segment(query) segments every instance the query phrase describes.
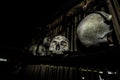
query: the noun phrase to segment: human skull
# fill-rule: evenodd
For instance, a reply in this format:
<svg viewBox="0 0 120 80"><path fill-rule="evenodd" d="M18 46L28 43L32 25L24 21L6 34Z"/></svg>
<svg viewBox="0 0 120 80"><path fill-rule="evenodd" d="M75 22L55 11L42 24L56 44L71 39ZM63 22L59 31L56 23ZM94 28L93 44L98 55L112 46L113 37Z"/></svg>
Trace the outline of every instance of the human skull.
<svg viewBox="0 0 120 80"><path fill-rule="evenodd" d="M52 40L50 44L49 50L53 52L54 53L59 54L63 54L64 51L68 51L69 49L69 41L65 36L57 35L59 36L55 36Z"/></svg>
<svg viewBox="0 0 120 80"><path fill-rule="evenodd" d="M49 37L45 37L43 40L43 45L48 46L50 45L50 38Z"/></svg>
<svg viewBox="0 0 120 80"><path fill-rule="evenodd" d="M105 22L105 18L107 21L110 21L112 17L113 16L105 12L101 11L97 11L97 13L92 13L86 16L79 24L77 28L78 39L79 38L81 42L82 43L87 47L91 46L95 46L100 43L106 42L108 41L107 38L108 34L113 30L110 30L110 24L106 24Z"/></svg>
<svg viewBox="0 0 120 80"><path fill-rule="evenodd" d="M32 45L29 50L34 56L45 56L46 54L46 50L44 46L40 45L39 46L36 44L34 45Z"/></svg>
<svg viewBox="0 0 120 80"><path fill-rule="evenodd" d="M46 54L46 49L43 45L39 45L39 47L37 53L38 56L45 56Z"/></svg>

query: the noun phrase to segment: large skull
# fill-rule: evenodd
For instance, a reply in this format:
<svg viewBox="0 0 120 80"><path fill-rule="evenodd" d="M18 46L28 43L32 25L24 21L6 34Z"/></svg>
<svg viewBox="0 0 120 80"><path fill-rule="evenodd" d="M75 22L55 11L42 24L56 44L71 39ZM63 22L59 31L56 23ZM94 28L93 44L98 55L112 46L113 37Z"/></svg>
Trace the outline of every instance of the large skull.
<svg viewBox="0 0 120 80"><path fill-rule="evenodd" d="M99 11L95 13L92 13L86 16L79 24L77 28L77 31L78 37L82 43L86 46L91 46L95 45L94 46L100 43L106 42L108 41L107 38L108 34L113 30L110 30L110 25L104 22L107 21L109 22L111 19L112 17L113 16L102 11Z"/></svg>
<svg viewBox="0 0 120 80"><path fill-rule="evenodd" d="M69 49L69 43L68 39L64 36L58 35L60 36L55 36L52 40L50 44L49 50L53 52L54 53L59 54L63 54L64 51L68 51Z"/></svg>

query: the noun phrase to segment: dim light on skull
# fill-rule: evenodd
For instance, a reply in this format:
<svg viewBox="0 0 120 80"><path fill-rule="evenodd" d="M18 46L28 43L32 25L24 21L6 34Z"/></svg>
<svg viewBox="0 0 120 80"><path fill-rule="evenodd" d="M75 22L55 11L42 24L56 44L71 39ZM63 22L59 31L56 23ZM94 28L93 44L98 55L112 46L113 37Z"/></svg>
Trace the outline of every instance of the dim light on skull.
<svg viewBox="0 0 120 80"><path fill-rule="evenodd" d="M59 35L57 36L55 36L52 40L50 44L49 50L53 52L54 53L59 54L63 54L64 51L68 51L69 49L69 41L65 36Z"/></svg>
<svg viewBox="0 0 120 80"><path fill-rule="evenodd" d="M101 11L97 11L94 13L92 13L86 16L79 24L77 28L77 31L78 37L81 42L82 43L84 43L82 44L88 47L91 46L96 46L96 45L101 43L109 41L107 39L108 34L111 33L112 30L110 30L110 24L109 24L105 22L109 22L111 19L112 17L113 16L105 12Z"/></svg>

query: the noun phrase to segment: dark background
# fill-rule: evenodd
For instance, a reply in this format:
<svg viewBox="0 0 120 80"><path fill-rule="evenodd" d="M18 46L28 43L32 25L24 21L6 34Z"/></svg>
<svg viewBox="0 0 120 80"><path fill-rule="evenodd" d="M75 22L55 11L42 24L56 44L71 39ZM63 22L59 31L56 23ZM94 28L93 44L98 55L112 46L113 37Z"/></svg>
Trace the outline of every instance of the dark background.
<svg viewBox="0 0 120 80"><path fill-rule="evenodd" d="M11 1L1 2L2 5L1 10L1 19L0 40L1 40L0 43L1 46L7 46L20 47L20 48L24 46L26 42L30 40L32 37L32 33L33 35L37 28L38 30L40 26L41 27L45 27L43 26L54 20L56 17L70 9L71 7L81 1L77 0L54 0L56 1L50 0L40 0L39 2L31 1L26 2L22 1ZM57 16L56 14L57 11Z"/></svg>
<svg viewBox="0 0 120 80"><path fill-rule="evenodd" d="M61 14L65 13L66 12L75 5L82 1L83 0L54 0L56 1L50 0L41 0L38 2L33 1L23 2L25 1L18 2L20 1L14 2L15 1L11 2L12 1L1 2L0 17L1 21L0 26L0 49L7 50L6 48L13 48L14 51L14 48L22 49L24 48L26 44L30 42L35 33L39 32L39 34L43 32L42 31L44 32L44 30L41 31L39 30L42 26L44 29L45 25L46 25L51 22L55 19ZM9 53L9 50L8 51ZM12 50L11 51L12 53Z"/></svg>
<svg viewBox="0 0 120 80"><path fill-rule="evenodd" d="M41 0L38 2L32 2L34 1L23 2L25 1L19 2L20 1L14 2L15 1L11 2L12 1L6 2L1 2L2 6L0 10L1 12L0 17L1 21L0 28L0 50L2 47L6 47L5 48L4 50L8 50L6 48L21 48L23 49L25 45L25 44L29 42L33 36L34 32L39 31L39 28L42 27L43 27L50 22L51 22L61 14L66 12L68 10L73 6L82 1L80 0L54 0L56 1L50 0ZM108 57L109 58L106 62L110 59L113 60L112 58ZM55 13L58 12L57 14ZM103 60L105 60L104 58ZM12 50L11 51L12 53Z"/></svg>

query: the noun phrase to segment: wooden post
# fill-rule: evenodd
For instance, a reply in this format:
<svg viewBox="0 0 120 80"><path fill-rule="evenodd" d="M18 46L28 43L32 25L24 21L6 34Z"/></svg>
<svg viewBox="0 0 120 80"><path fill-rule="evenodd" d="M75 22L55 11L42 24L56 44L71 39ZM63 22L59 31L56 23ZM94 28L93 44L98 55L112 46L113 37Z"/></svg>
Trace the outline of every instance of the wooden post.
<svg viewBox="0 0 120 80"><path fill-rule="evenodd" d="M118 12L119 11L119 7L116 6L116 8L113 7L111 0L106 0L108 6L109 11L112 14L112 22L113 22L113 25L118 41L120 45L120 24L119 23L115 11L117 11L119 14L120 12ZM116 5L114 1L114 5ZM118 9L118 10L117 10Z"/></svg>

